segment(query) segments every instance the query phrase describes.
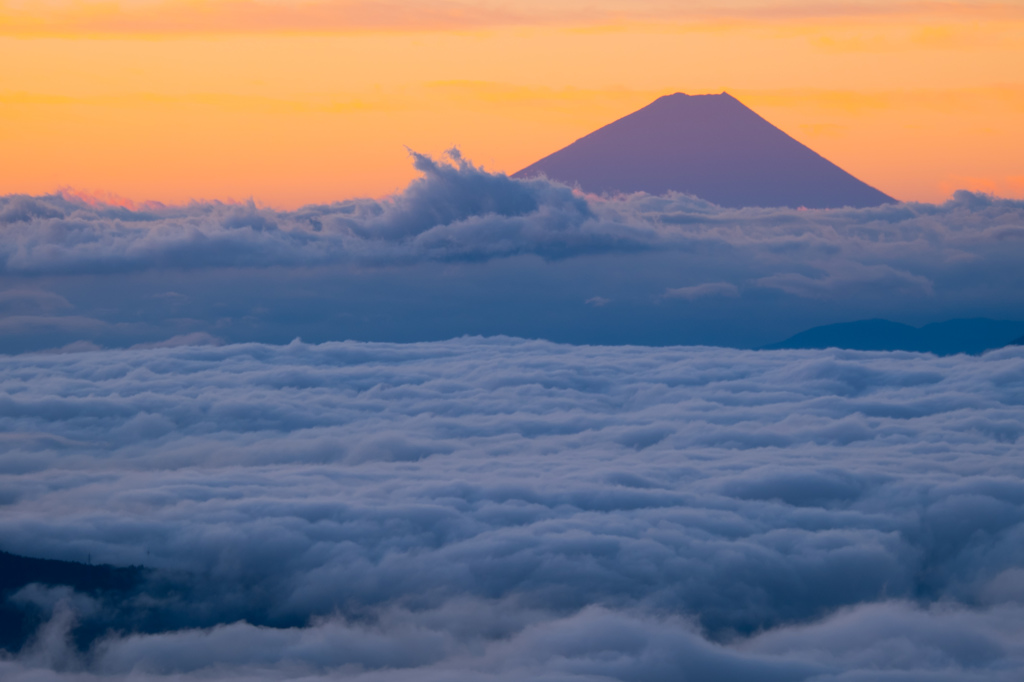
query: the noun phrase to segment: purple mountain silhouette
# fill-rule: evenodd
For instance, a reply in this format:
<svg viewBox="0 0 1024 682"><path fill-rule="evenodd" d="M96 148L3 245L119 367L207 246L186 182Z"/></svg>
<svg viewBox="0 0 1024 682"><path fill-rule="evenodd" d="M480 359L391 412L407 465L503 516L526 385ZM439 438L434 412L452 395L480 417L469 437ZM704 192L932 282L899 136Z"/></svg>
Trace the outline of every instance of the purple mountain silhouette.
<svg viewBox="0 0 1024 682"><path fill-rule="evenodd" d="M661 195L670 190L692 194L724 207L791 207L826 208L876 206L897 201L861 181L775 127L729 94L691 96L680 93L661 97L649 105L586 136L512 175L518 179L543 175L597 194L644 192Z"/></svg>

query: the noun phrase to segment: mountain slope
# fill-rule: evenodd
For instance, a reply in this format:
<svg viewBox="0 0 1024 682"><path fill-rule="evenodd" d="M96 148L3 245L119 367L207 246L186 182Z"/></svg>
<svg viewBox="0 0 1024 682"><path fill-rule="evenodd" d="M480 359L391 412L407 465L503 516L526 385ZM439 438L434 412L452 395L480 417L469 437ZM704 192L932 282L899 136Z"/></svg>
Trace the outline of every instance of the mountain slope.
<svg viewBox="0 0 1024 682"><path fill-rule="evenodd" d="M586 136L514 174L518 178L541 176L575 185L590 193L627 193L640 191L655 194L677 191L691 194L725 207L805 207L809 208L864 207L896 202L893 198L862 182L784 133L728 94L691 96L679 93L659 98L653 103Z"/></svg>
<svg viewBox="0 0 1024 682"><path fill-rule="evenodd" d="M128 598L144 580L147 570L139 566L122 567L26 557L0 551L0 651L15 652L23 647L49 616L31 600L11 599L19 590L30 584L67 588L99 598L115 596L122 599ZM80 617L71 634L77 644L84 646L103 634L108 628L108 614L101 612Z"/></svg>

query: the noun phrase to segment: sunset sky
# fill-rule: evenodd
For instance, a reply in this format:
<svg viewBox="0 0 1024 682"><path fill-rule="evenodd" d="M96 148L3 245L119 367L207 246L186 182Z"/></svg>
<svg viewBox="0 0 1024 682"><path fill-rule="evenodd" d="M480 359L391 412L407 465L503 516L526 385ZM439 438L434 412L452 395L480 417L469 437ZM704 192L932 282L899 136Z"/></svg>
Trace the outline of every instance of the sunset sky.
<svg viewBox="0 0 1024 682"><path fill-rule="evenodd" d="M0 0L0 194L68 191L109 200L183 202L193 199L245 200L282 208L359 196L385 196L402 188L415 174L406 147L434 155L454 145L487 170L512 172L665 94L729 92L780 128L867 182L902 200L942 202L958 187L1024 198L1024 2L1006 2L703 2L432 0L389 2L329 0Z"/></svg>

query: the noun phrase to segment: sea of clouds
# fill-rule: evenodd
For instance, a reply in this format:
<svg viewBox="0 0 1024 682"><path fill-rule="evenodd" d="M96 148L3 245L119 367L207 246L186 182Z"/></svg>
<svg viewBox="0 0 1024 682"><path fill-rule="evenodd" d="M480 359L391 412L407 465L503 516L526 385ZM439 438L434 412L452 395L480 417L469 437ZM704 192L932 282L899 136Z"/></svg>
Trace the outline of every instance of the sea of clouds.
<svg viewBox="0 0 1024 682"><path fill-rule="evenodd" d="M917 324L963 317L1020 318L1024 303L1024 204L961 191L943 205L899 204L867 209L724 209L685 195L594 197L542 179L521 181L481 170L452 151L449 163L414 154L421 176L398 195L280 211L248 203L118 206L71 195L0 197L0 480L0 549L27 556L148 568L135 590L89 594L33 584L8 597L5 607L37 615L40 626L21 650L0 654L0 679L30 681L279 679L627 681L694 680L1020 680L1024 667L1024 346L971 357L841 351L757 351L679 344L760 347L815 325L877 317Z"/></svg>
<svg viewBox="0 0 1024 682"><path fill-rule="evenodd" d="M66 347L124 347L181 337L240 342L286 343L297 336L307 340L430 341L466 335L508 335L573 343L704 344L759 348L816 325L878 317L914 324L973 317L1019 319L1024 302L1024 203L960 191L943 205L904 203L864 209L724 209L687 195L594 197L542 179L519 181L475 167L453 150L449 163L414 154L421 176L396 196L380 200L357 199L281 212L253 204L196 203L180 206L145 205L129 208L62 195L0 197L0 353Z"/></svg>
<svg viewBox="0 0 1024 682"><path fill-rule="evenodd" d="M0 657L3 680L192 680L259 679L644 681L677 680L1021 680L1024 663L1024 348L1012 347L977 356L841 351L753 351L705 347L574 346L499 337L410 344L349 342L157 347L0 357L0 537L3 549L25 555L152 568L146 587L116 603L56 588L28 586L12 598L46 613L46 623L22 652ZM113 628L84 648L71 643L77 622Z"/></svg>

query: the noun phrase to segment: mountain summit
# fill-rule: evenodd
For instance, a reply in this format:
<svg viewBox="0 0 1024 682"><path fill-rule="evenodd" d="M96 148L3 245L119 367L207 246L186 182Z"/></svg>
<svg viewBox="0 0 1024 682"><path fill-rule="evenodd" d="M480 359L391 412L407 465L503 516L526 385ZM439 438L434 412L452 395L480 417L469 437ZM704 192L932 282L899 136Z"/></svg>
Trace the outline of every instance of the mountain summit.
<svg viewBox="0 0 1024 682"><path fill-rule="evenodd" d="M728 94L692 96L680 93L657 98L653 103L586 136L512 175L518 178L543 176L580 187L590 193L627 193L641 191L656 195L672 191L687 193L725 207L788 207L827 208L876 206L897 201L861 181L780 130Z"/></svg>

